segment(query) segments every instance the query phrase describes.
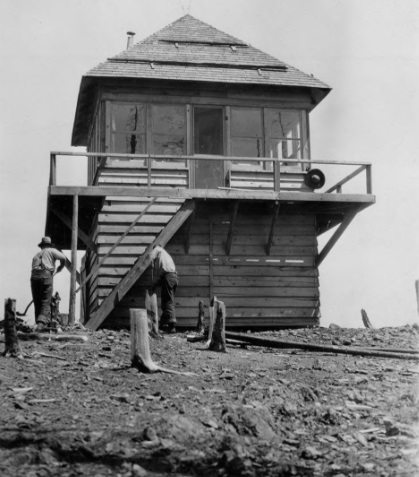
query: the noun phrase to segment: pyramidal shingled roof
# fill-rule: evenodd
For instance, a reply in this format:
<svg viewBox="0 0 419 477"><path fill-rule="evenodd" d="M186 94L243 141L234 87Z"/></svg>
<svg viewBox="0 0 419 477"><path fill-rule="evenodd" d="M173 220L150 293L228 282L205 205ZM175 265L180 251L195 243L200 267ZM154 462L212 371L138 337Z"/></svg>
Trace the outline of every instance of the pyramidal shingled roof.
<svg viewBox="0 0 419 477"><path fill-rule="evenodd" d="M87 73L85 77L101 77L154 79L213 82L222 83L251 84L285 86L294 86L330 89L326 84L294 68L238 39L215 28L189 15L186 15L128 49L100 64Z"/></svg>

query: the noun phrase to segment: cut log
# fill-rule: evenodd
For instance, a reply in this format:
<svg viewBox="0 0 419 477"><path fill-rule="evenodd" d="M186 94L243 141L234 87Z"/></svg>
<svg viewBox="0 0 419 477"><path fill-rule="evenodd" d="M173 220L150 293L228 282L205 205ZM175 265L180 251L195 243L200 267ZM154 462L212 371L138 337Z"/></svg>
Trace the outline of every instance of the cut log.
<svg viewBox="0 0 419 477"><path fill-rule="evenodd" d="M151 355L149 341L149 331L147 314L147 310L143 309L130 309L131 350L131 365L140 371L147 373L162 372L190 376L196 373L181 372L164 368L159 366L153 362Z"/></svg>
<svg viewBox="0 0 419 477"><path fill-rule="evenodd" d="M374 326L372 325L366 312L363 308L361 311L361 312L363 324L364 324L365 328L369 328L374 329Z"/></svg>
<svg viewBox="0 0 419 477"><path fill-rule="evenodd" d="M203 301L199 301L198 321L197 322L196 328L196 332L200 334L204 334L205 330L205 320L204 305Z"/></svg>
<svg viewBox="0 0 419 477"><path fill-rule="evenodd" d="M225 319L226 315L225 306L223 302L214 299L213 304L213 316L215 316L213 328L209 349L213 351L227 352L226 346L225 331Z"/></svg>
<svg viewBox="0 0 419 477"><path fill-rule="evenodd" d="M394 353L378 351L373 351L360 348L354 348L341 346L335 346L331 345L327 346L308 343L290 341L267 339L245 334L230 332L225 333L226 338L229 338L243 341L254 346L258 346L283 349L302 349L307 351L322 352L326 352L358 356L378 357L413 360L418 361L419 357L418 355Z"/></svg>
<svg viewBox="0 0 419 477"><path fill-rule="evenodd" d="M159 332L159 322L157 301L157 297L156 293L150 294L148 290L146 290L145 302L149 327L150 335L154 338L160 338L162 337Z"/></svg>
<svg viewBox="0 0 419 477"><path fill-rule="evenodd" d="M19 344L18 339L16 327L16 300L9 298L5 300L5 315L4 322L5 344L5 349L3 353L3 357L22 357L22 355Z"/></svg>

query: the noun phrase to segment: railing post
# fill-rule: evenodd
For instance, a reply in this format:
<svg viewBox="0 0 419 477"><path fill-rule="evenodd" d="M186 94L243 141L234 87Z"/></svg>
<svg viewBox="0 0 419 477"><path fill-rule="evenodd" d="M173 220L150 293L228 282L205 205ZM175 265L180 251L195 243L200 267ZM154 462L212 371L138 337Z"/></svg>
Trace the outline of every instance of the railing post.
<svg viewBox="0 0 419 477"><path fill-rule="evenodd" d="M336 188L336 193L341 194L342 192L342 186L340 185L339 184Z"/></svg>
<svg viewBox="0 0 419 477"><path fill-rule="evenodd" d="M148 172L147 181L148 187L151 187L151 182L152 164L152 160L151 156L148 156L147 163L148 168Z"/></svg>
<svg viewBox="0 0 419 477"><path fill-rule="evenodd" d="M49 185L52 186L56 185L56 154L51 153L50 156L50 172Z"/></svg>
<svg viewBox="0 0 419 477"><path fill-rule="evenodd" d="M273 161L274 177L274 191L279 192L280 192L280 164L279 160L275 160Z"/></svg>
<svg viewBox="0 0 419 477"><path fill-rule="evenodd" d="M372 169L371 164L366 166L366 182L367 194L372 194Z"/></svg>

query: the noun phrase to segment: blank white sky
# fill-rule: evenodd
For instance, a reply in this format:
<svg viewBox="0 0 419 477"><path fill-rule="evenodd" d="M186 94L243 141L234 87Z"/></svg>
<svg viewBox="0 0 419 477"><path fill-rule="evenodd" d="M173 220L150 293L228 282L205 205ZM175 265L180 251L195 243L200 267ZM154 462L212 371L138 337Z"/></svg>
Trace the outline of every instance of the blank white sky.
<svg viewBox="0 0 419 477"><path fill-rule="evenodd" d="M328 83L334 90L310 115L312 158L369 161L373 162L373 188L378 202L358 216L320 267L322 318L321 323L325 327L331 322L350 327L362 326L360 310L365 308L375 326L396 326L417 321L414 281L419 278L419 186L418 132L419 38L419 2L415 0L176 0L36 0L2 0L0 4L0 58L1 62L0 125L1 251L0 298L16 297L18 311L23 311L31 299L29 281L31 260L44 233L49 165L49 151L54 150L70 150L71 133L81 76L94 66L126 48L126 31L132 30L137 33L135 40L139 41L182 16L188 6L192 15ZM56 280L56 288L63 297L62 312L68 307L68 274L65 270Z"/></svg>

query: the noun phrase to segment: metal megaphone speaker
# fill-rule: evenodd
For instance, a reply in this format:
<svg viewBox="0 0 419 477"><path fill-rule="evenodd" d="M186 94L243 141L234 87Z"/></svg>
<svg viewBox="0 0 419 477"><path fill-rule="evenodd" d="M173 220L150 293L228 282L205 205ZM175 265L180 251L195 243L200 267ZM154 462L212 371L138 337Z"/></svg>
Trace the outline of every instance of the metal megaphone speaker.
<svg viewBox="0 0 419 477"><path fill-rule="evenodd" d="M319 189L323 187L326 181L324 173L319 169L311 169L305 174L304 179L305 183L309 188L314 189Z"/></svg>

